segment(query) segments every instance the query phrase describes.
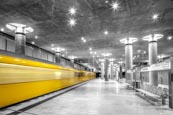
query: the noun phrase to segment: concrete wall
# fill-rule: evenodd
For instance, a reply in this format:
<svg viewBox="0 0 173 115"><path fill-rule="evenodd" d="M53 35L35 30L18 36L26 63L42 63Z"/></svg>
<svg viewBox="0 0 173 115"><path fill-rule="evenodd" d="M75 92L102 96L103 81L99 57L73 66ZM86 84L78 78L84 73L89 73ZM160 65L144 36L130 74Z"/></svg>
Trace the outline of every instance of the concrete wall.
<svg viewBox="0 0 173 115"><path fill-rule="evenodd" d="M7 51L11 52L15 52L15 42L11 40L7 40Z"/></svg>
<svg viewBox="0 0 173 115"><path fill-rule="evenodd" d="M25 50L25 54L26 56L33 57L39 59L46 60L52 62L54 62L54 55L51 53L45 51L41 49L35 48L37 47L27 46L26 44ZM15 52L15 41L8 39L7 39L4 37L0 35L0 50L3 50L11 52Z"/></svg>
<svg viewBox="0 0 173 115"><path fill-rule="evenodd" d="M33 48L29 46L26 46L25 50L25 54L28 56L32 57Z"/></svg>
<svg viewBox="0 0 173 115"><path fill-rule="evenodd" d="M158 78L159 84L168 85L168 78L169 72L167 71L159 71L158 74Z"/></svg>
<svg viewBox="0 0 173 115"><path fill-rule="evenodd" d="M6 41L1 35L0 38L0 48L1 50L5 50L6 48Z"/></svg>
<svg viewBox="0 0 173 115"><path fill-rule="evenodd" d="M158 84L167 85L168 85L168 79L169 71L158 71ZM142 81L141 80L144 82L148 82L149 84L149 73L147 72L140 72L142 73L138 72L136 73L135 73L134 77L136 77L136 80Z"/></svg>
<svg viewBox="0 0 173 115"><path fill-rule="evenodd" d="M54 54L42 49L35 46L34 46L27 44L25 47L25 55L32 58L33 56L33 59L36 59L50 62L53 63L51 62L55 62L55 56ZM5 37L1 35L0 36L0 51L2 51L3 53L3 51L8 53L9 52L13 52L15 55L15 41L11 39ZM60 62L62 62L57 64L64 66L73 67L73 66L72 62L63 58L62 59L61 57ZM83 66L83 68L77 64L75 64L75 68L78 69L85 69Z"/></svg>

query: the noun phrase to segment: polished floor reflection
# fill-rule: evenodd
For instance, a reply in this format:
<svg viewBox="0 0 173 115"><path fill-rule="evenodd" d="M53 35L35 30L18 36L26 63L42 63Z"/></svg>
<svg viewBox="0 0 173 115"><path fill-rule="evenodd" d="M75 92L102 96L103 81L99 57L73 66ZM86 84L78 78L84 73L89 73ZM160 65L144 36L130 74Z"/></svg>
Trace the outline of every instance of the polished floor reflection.
<svg viewBox="0 0 173 115"><path fill-rule="evenodd" d="M125 84L114 81L105 82L99 79L95 79L97 80L93 80L88 83L68 92L51 99L37 106L32 107L20 113L16 113L16 114L21 115L173 115L173 111L169 109L164 108L160 106L154 106L142 99L135 95L136 92L132 91L134 90L128 90L125 85Z"/></svg>

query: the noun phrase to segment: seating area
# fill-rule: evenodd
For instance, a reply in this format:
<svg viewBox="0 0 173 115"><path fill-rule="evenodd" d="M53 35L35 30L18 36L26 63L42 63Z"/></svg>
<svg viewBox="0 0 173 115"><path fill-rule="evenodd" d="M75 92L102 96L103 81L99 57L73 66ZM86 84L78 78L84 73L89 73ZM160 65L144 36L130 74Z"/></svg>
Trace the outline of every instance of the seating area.
<svg viewBox="0 0 173 115"><path fill-rule="evenodd" d="M154 94L160 96L163 94L169 95L167 94L169 94L169 90L165 88L158 87L148 84L144 84L146 85L142 85L141 88L142 89Z"/></svg>
<svg viewBox="0 0 173 115"><path fill-rule="evenodd" d="M164 104L163 99L165 102L166 103L167 103L169 91L168 89L154 86L147 84L143 85L142 85L140 89L135 89L136 91L142 94L146 97L150 98L151 100L155 102Z"/></svg>

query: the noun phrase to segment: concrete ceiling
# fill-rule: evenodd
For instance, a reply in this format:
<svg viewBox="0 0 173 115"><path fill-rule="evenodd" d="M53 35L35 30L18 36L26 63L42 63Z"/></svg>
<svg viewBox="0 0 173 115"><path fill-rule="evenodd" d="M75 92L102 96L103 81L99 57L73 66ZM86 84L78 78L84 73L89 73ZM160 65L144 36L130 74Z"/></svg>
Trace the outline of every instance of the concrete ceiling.
<svg viewBox="0 0 173 115"><path fill-rule="evenodd" d="M106 52L112 53L114 58L119 59L123 57L124 51L124 45L119 42L119 40L125 37L136 37L140 40L134 44L134 53L137 53L137 50L145 50L147 53L147 42L141 40L141 38L146 35L152 33L161 33L165 35L163 39L159 40L158 45L159 49L159 53L169 54L173 54L173 41L167 40L167 36L173 35L173 0L119 0L120 5L120 9L117 11L113 11L110 5L114 0L108 0L108 3L105 2L106 0L1 0L0 7L0 27L5 28L5 25L5 24L13 22L26 24L34 28L34 32L27 34L28 40L29 42L34 40L36 43L36 45L48 50L52 48L51 44L55 44L54 48L55 47L62 47L67 49L69 55L75 55L81 57L81 58L89 56L89 52L88 48L90 47L99 54ZM76 25L71 28L68 24L68 18L73 17L78 21ZM78 10L76 16L71 16L68 11L70 7L74 7ZM152 15L157 12L160 16L159 20L155 21L152 20ZM81 40L82 35L88 41L84 44ZM4 31L8 33L14 35L14 32L12 32L7 29ZM103 35L106 29L109 33L108 35ZM38 39L34 39L34 35L38 35Z"/></svg>

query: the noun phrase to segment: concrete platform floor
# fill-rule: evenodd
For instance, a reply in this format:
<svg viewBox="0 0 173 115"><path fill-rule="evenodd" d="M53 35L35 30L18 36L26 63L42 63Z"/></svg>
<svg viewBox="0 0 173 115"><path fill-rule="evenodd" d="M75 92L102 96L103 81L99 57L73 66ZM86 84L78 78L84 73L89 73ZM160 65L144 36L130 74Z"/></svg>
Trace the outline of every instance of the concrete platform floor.
<svg viewBox="0 0 173 115"><path fill-rule="evenodd" d="M135 95L135 91L126 89L126 85L122 83L122 84L115 81L111 81L105 82L99 79L97 79L89 82L88 83L68 92L51 99L43 103L33 107L31 107L22 112L10 114L11 115L173 115L173 110L168 109L164 108L161 106L154 106L142 99Z"/></svg>

